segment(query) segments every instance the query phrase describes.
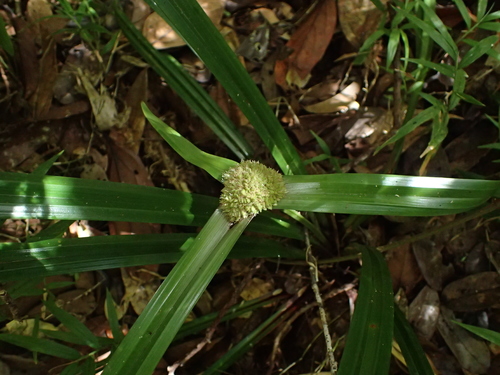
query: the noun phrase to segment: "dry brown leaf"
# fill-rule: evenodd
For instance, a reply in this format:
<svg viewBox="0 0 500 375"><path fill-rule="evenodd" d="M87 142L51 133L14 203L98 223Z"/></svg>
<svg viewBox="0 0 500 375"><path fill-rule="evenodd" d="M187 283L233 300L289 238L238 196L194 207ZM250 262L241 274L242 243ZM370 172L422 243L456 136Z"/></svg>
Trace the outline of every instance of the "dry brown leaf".
<svg viewBox="0 0 500 375"><path fill-rule="evenodd" d="M154 48L163 49L181 46L185 45L184 40L174 32L172 28L156 13L152 13L145 21L142 32L148 41L152 44ZM200 5L216 27L220 28L220 21L222 18L224 11L223 1L219 0L198 0Z"/></svg>
<svg viewBox="0 0 500 375"><path fill-rule="evenodd" d="M443 290L442 296L447 307L454 311L468 312L469 311L479 311L491 307L500 308L500 275L496 272L483 272L477 274L471 275L448 284Z"/></svg>
<svg viewBox="0 0 500 375"><path fill-rule="evenodd" d="M136 154L138 153L140 146L145 124L145 118L141 107L141 103L146 101L147 97L148 79L147 69L143 69L139 74L133 84L130 88L125 99L125 103L130 110L130 114L128 123L128 127L131 134L130 145L128 145L132 151Z"/></svg>
<svg viewBox="0 0 500 375"><path fill-rule="evenodd" d="M438 293L430 287L425 286L411 303L408 310L408 320L415 328L421 336L429 340L431 339L435 332L440 310L440 302Z"/></svg>
<svg viewBox="0 0 500 375"><path fill-rule="evenodd" d="M323 0L318 5L308 17L293 34L286 46L294 51L284 60L277 61L275 68L276 79L276 83L285 89L292 85L299 87L304 87L309 80L311 71L322 57L326 50L333 36L336 27L337 19L337 9L335 0Z"/></svg>
<svg viewBox="0 0 500 375"><path fill-rule="evenodd" d="M393 290L399 290L400 288L404 288L406 294L409 294L420 280L422 276L418 268L418 265L414 256L410 249L410 245L408 243L389 252L387 256L388 267L393 281Z"/></svg>
<svg viewBox="0 0 500 375"><path fill-rule="evenodd" d="M443 263L442 253L441 255L442 246L437 246L432 240L421 240L415 242L412 247L420 269L424 278L432 289L440 291L442 288L443 283L450 275L454 273L453 266L449 265L445 266Z"/></svg>
<svg viewBox="0 0 500 375"><path fill-rule="evenodd" d="M343 32L348 41L355 47L359 49L363 43L378 27L383 14L382 12L377 9L371 0L338 0L338 6L339 22ZM387 3L387 0L380 0L383 4Z"/></svg>
<svg viewBox="0 0 500 375"><path fill-rule="evenodd" d="M122 299L121 305L122 311L126 311L126 307L131 304L135 312L139 315L143 312L147 304L153 296L160 283L159 279L154 279L147 277L145 281L142 277L143 274L147 276L149 274L142 272L136 272L137 268L135 267L121 268L121 274L125 289L125 294Z"/></svg>
<svg viewBox="0 0 500 375"><path fill-rule="evenodd" d="M358 110L360 106L356 99L358 94L360 90L360 86L357 82L353 82L339 93L336 94L321 102L309 105L304 107L305 110L312 113L324 113L345 112L349 110Z"/></svg>
<svg viewBox="0 0 500 375"><path fill-rule="evenodd" d="M463 368L475 374L485 374L490 366L490 353L487 345L483 340L478 338L461 327L451 322L455 319L453 312L441 306L441 313L438 319L437 326L438 330L448 346L455 356Z"/></svg>

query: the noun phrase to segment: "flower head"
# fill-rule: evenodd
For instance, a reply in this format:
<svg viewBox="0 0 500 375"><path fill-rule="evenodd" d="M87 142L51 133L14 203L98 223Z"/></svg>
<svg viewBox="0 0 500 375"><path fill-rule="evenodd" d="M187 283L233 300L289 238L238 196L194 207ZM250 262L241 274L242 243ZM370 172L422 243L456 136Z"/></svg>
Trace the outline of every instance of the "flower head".
<svg viewBox="0 0 500 375"><path fill-rule="evenodd" d="M286 191L282 175L276 171L261 164L255 161L244 161L236 166L229 169L222 177L222 181L224 185L220 199L220 207L230 222L236 222L248 216L256 214L264 210L271 209L285 195Z"/></svg>

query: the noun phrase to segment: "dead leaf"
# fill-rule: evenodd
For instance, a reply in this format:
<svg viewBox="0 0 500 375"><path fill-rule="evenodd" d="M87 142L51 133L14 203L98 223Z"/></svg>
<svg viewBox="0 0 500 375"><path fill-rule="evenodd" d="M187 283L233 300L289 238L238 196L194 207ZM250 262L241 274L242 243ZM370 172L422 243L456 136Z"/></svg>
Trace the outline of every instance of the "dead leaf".
<svg viewBox="0 0 500 375"><path fill-rule="evenodd" d="M490 353L488 347L484 341L478 338L459 326L452 322L455 318L452 311L442 306L440 315L438 319L437 327L441 335L450 349L453 353L463 368L475 374L485 374L490 366Z"/></svg>
<svg viewBox="0 0 500 375"><path fill-rule="evenodd" d="M143 273L138 273L136 267L121 268L121 274L125 289L125 294L122 299L121 305L122 311L126 311L126 305L131 304L135 312L139 315L143 312L147 304L153 296L160 283L158 279L143 280L140 275Z"/></svg>
<svg viewBox="0 0 500 375"><path fill-rule="evenodd" d="M440 291L442 288L443 282L451 276L449 275L454 273L453 266L449 265L445 266L443 263L442 253L441 255L442 246L437 246L432 240L421 240L415 242L412 246L418 264L424 278L433 289Z"/></svg>
<svg viewBox="0 0 500 375"><path fill-rule="evenodd" d="M87 95L91 104L93 113L95 118L95 123L100 131L106 131L115 126L121 128L128 120L130 112L129 108L125 109L122 113L118 113L114 99L110 97L107 92L100 94L94 87L88 78L87 78L82 70L78 69L78 74L81 84Z"/></svg>
<svg viewBox="0 0 500 375"><path fill-rule="evenodd" d="M421 280L422 276L418 268L418 265L414 256L410 249L410 245L407 244L390 251L387 256L388 267L392 277L394 291L404 288L405 293L408 294L412 291L416 284Z"/></svg>
<svg viewBox="0 0 500 375"><path fill-rule="evenodd" d="M254 299L268 293L272 290L272 285L270 283L258 278L253 278L245 287L243 291L239 295L246 301Z"/></svg>
<svg viewBox="0 0 500 375"><path fill-rule="evenodd" d="M312 113L328 113L341 112L343 113L349 110L358 110L360 106L356 99L358 94L360 90L360 86L357 82L353 82L344 89L344 90L321 102L310 105L304 107L305 110Z"/></svg>
<svg viewBox="0 0 500 375"><path fill-rule="evenodd" d="M363 43L378 27L383 14L382 12L378 10L371 0L338 0L338 4L339 22L343 32L348 41L357 49L359 49ZM382 4L386 4L388 0L381 0Z"/></svg>
<svg viewBox="0 0 500 375"><path fill-rule="evenodd" d="M437 292L428 286L425 286L411 303L408 310L408 320L415 328L421 336L429 340L431 339L435 332L440 310L440 300Z"/></svg>
<svg viewBox="0 0 500 375"><path fill-rule="evenodd" d="M337 19L337 9L335 0L325 0L320 2L308 17L293 34L287 44L287 47L293 50L292 54L283 60L277 60L275 68L276 78L276 83L285 89L292 85L302 88L306 85L310 78L310 74L312 70L322 57L326 50L333 36L336 27Z"/></svg>
<svg viewBox="0 0 500 375"><path fill-rule="evenodd" d="M153 13L145 20L142 32L148 41L157 49L163 49L181 46L185 45L184 40L178 35L175 32L166 22L163 18L156 13ZM224 11L223 0L198 0L198 2L208 16L212 21L216 27L220 28L220 21L222 18Z"/></svg>
<svg viewBox="0 0 500 375"><path fill-rule="evenodd" d="M141 143L145 124L145 118L141 107L141 103L146 101L147 97L148 78L147 69L143 69L139 74L129 90L125 99L125 103L130 110L130 114L128 124L128 128L131 133L130 145L129 146L132 151L136 154L138 153Z"/></svg>
<svg viewBox="0 0 500 375"><path fill-rule="evenodd" d="M443 290L442 297L447 307L454 311L459 311L463 312L484 310L491 307L500 308L500 275L496 272L481 272L483 273L474 274L455 281L447 285Z"/></svg>

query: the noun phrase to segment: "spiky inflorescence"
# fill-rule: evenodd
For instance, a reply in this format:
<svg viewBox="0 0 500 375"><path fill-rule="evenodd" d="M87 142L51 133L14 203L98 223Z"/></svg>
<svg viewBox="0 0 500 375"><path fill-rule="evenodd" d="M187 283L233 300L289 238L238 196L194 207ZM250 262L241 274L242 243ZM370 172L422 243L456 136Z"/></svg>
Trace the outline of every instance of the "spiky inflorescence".
<svg viewBox="0 0 500 375"><path fill-rule="evenodd" d="M220 208L230 222L236 222L246 217L271 208L285 195L286 191L282 175L276 171L261 164L255 161L244 161L236 166L229 169L222 177L222 181L224 185L220 199Z"/></svg>

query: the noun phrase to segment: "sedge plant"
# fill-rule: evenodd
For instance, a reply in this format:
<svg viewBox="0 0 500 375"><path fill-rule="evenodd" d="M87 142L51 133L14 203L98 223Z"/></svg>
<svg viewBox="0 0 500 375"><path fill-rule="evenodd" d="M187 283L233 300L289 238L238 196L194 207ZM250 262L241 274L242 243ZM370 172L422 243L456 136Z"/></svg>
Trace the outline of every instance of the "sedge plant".
<svg viewBox="0 0 500 375"><path fill-rule="evenodd" d="M111 356L102 363L104 374L151 374L169 346L183 329L185 319L226 257L273 257L305 259L305 251L284 246L272 240L243 235L244 230L303 240L305 235L298 224L279 215L262 212L271 209L281 209L306 227L317 242L325 241L316 225L299 212L418 216L448 215L484 207L488 200L500 196L500 183L496 181L404 176L377 174L343 174L307 175L303 162L263 97L234 54L195 0L172 0L160 2L147 1L185 40L221 83L252 124L281 170L282 174L251 159L252 149L225 116L170 56L157 52L144 41L119 10L115 12L122 29L131 43L150 64L221 138L235 154L239 162L205 153L158 118L143 104L144 114L151 124L178 154L224 184L220 199L164 189L96 181L88 181L46 175L47 167L30 174L0 173L0 214L6 218L37 218L61 220L35 238L21 244L2 244L0 263L0 281L14 282L8 292L12 295L23 295L18 283L29 278L58 274L164 262L176 262L175 266L126 336L120 334L109 297L107 301L108 317L116 335L112 343L99 341L80 325L59 310L49 299L47 307L71 332L65 335L48 334L50 338L23 338L10 334L0 334L0 339L42 353L54 355L65 346L58 341L73 342L80 336L79 342L95 349L90 355L81 356L77 350L63 350L64 358L72 361L71 368L93 373L95 365L91 356L104 347L112 348ZM394 305L390 276L382 253L361 244L358 249L363 261L358 298L338 374L388 374L393 339L397 339L411 374L433 374L414 333L403 315ZM151 222L203 227L199 233L101 237L81 239L61 239L69 220L76 219ZM243 340L207 370L206 374L223 372L252 345L288 316L283 306L252 334L251 340Z"/></svg>

